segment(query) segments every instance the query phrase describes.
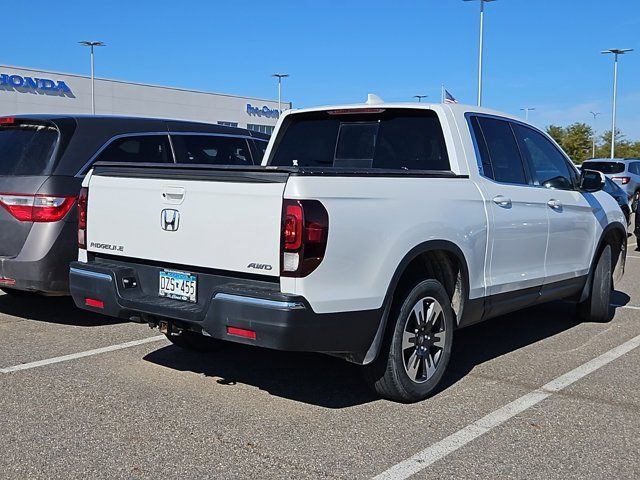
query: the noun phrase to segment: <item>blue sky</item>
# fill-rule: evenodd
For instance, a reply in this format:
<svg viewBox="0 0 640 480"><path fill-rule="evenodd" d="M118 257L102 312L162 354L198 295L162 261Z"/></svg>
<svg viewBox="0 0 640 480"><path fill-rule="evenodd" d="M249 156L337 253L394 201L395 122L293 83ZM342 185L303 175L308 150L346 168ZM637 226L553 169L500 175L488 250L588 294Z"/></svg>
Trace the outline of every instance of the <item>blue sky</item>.
<svg viewBox="0 0 640 480"><path fill-rule="evenodd" d="M439 102L441 83L463 103L475 103L479 3L459 0L322 0L265 0L259 1L185 0L181 3L155 0L84 2L69 0L62 2L7 2L3 7L3 40L0 49L0 63L76 73L88 73L88 55L76 42L85 39L99 39L109 44L97 52L96 76L275 99L275 82L269 75L277 70L292 74L284 86L284 96L298 107L363 100L370 91L387 100L404 101L419 93ZM529 120L541 126L591 120L590 110L602 112L596 125L599 132L610 127L612 58L598 52L608 48L636 48L620 60L618 127L630 138L640 138L640 0L500 0L486 5L484 106L517 114L524 105L536 107Z"/></svg>

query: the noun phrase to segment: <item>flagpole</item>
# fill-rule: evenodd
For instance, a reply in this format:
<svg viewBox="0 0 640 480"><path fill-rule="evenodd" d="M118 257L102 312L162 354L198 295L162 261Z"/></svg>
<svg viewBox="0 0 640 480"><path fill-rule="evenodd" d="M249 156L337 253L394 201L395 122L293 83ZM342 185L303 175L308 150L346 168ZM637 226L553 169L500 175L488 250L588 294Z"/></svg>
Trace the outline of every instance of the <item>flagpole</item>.
<svg viewBox="0 0 640 480"><path fill-rule="evenodd" d="M444 91L445 91L444 86L444 84L441 84L441 103L444 103L445 96Z"/></svg>

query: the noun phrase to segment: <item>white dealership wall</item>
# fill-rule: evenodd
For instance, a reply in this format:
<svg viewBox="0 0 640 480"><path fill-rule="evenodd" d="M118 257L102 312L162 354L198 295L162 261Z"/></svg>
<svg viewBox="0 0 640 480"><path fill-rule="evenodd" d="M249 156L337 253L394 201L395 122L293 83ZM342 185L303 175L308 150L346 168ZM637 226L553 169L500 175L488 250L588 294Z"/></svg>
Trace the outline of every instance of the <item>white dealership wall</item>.
<svg viewBox="0 0 640 480"><path fill-rule="evenodd" d="M223 122L233 122L244 128L250 125L274 126L277 120L277 100L271 100L136 83L96 78L95 83L96 114L154 117L201 121L210 123ZM91 114L91 82L88 76L70 74L4 65L0 65L0 115L36 113L62 113ZM282 102L282 110L291 108L291 103Z"/></svg>

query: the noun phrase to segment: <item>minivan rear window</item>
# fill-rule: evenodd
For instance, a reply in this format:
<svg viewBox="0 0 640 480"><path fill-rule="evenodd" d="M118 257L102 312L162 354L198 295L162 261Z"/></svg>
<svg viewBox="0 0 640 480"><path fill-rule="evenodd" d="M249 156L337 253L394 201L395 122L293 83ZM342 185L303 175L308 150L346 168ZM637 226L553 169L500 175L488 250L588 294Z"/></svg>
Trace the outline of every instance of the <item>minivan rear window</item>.
<svg viewBox="0 0 640 480"><path fill-rule="evenodd" d="M612 174L621 173L625 171L625 164L618 162L592 161L582 163L583 168L600 171L605 174Z"/></svg>
<svg viewBox="0 0 640 480"><path fill-rule="evenodd" d="M33 124L14 124L9 125L0 125L0 176L10 176L14 175L29 176L45 175L49 173L52 162L52 158L59 136L58 130L53 126Z"/></svg>
<svg viewBox="0 0 640 480"><path fill-rule="evenodd" d="M451 170L441 126L435 111L427 110L391 109L366 109L362 112L352 110L344 113L337 111L294 114L287 118L276 140L268 164L278 166L308 166L332 168L361 168L415 170Z"/></svg>

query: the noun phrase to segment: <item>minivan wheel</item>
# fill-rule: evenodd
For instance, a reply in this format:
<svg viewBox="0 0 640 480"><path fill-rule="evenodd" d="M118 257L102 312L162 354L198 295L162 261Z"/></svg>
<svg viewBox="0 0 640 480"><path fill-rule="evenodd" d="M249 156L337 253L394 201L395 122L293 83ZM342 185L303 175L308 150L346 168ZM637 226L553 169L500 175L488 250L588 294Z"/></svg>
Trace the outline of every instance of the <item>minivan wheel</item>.
<svg viewBox="0 0 640 480"><path fill-rule="evenodd" d="M393 329L388 332L389 336L377 358L373 363L365 368L365 375L372 388L381 396L388 399L403 402L413 402L425 399L437 388L450 360L453 335L453 314L448 296L444 288L438 281L430 279L420 282L399 301L397 307L390 314L389 320Z"/></svg>
<svg viewBox="0 0 640 480"><path fill-rule="evenodd" d="M610 303L612 287L612 250L610 245L606 245L601 252L599 256L593 272L593 278L589 293L586 299L578 304L578 315L585 320L595 322L606 322L610 320Z"/></svg>
<svg viewBox="0 0 640 480"><path fill-rule="evenodd" d="M165 334L168 340L173 344L186 350L201 352L213 352L222 348L225 342L221 340L211 338L195 332L185 330L178 335L169 334Z"/></svg>

